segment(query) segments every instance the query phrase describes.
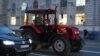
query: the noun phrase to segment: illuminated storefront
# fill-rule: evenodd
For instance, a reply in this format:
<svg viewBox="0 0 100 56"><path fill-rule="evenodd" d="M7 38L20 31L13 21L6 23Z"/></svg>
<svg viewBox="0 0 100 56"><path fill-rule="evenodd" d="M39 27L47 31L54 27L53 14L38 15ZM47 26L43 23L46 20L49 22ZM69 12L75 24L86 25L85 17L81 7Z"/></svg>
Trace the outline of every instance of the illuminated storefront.
<svg viewBox="0 0 100 56"><path fill-rule="evenodd" d="M63 14L63 19L61 15L59 15L59 24L63 25L67 25L67 14Z"/></svg>
<svg viewBox="0 0 100 56"><path fill-rule="evenodd" d="M15 17L11 17L11 22L10 20L11 24L12 25L16 25L16 17L14 16Z"/></svg>
<svg viewBox="0 0 100 56"><path fill-rule="evenodd" d="M76 6L85 6L86 4L86 0L76 0Z"/></svg>
<svg viewBox="0 0 100 56"><path fill-rule="evenodd" d="M77 25L83 25L85 22L85 13L78 13L80 14L76 14L75 23Z"/></svg>

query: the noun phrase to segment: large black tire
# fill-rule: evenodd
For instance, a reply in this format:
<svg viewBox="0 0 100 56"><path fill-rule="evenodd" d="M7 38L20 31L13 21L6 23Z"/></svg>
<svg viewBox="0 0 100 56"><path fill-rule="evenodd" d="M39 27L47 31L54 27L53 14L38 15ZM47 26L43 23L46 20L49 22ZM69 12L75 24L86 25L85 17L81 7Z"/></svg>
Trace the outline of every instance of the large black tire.
<svg viewBox="0 0 100 56"><path fill-rule="evenodd" d="M69 56L70 54L70 43L68 39L62 36L58 36L55 38L54 39L52 43L52 47L54 51L55 52L59 55L64 55L62 56L68 55Z"/></svg>
<svg viewBox="0 0 100 56"><path fill-rule="evenodd" d="M32 42L30 45L32 51L34 51L37 47L38 43L38 39L37 35L33 32L32 31L31 29L25 29L23 30L21 36L22 34L23 38L30 39Z"/></svg>
<svg viewBox="0 0 100 56"><path fill-rule="evenodd" d="M71 51L74 52L80 52L80 51L83 47L85 45L84 40L80 38L80 39L74 41L74 43L71 48Z"/></svg>

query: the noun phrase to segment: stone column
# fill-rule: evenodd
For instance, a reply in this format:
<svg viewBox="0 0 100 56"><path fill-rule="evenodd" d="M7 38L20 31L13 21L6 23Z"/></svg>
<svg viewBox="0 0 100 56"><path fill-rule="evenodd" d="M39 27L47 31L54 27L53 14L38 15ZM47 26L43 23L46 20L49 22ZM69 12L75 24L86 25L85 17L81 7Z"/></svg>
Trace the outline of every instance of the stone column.
<svg viewBox="0 0 100 56"><path fill-rule="evenodd" d="M68 17L66 18L68 18L68 22L66 23L69 25L75 25L75 21L76 9L76 0L67 0L67 13Z"/></svg>

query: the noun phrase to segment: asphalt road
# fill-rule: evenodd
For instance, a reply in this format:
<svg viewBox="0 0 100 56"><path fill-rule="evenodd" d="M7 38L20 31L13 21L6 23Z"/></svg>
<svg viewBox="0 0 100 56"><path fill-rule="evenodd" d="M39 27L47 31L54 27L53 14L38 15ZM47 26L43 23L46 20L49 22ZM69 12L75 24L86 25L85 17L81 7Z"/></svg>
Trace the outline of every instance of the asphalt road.
<svg viewBox="0 0 100 56"><path fill-rule="evenodd" d="M100 56L100 42L98 41L88 41L90 40L86 41L86 44L82 50L78 53L71 53L71 56ZM51 50L38 50L33 52L28 55L30 56L59 56L57 55L50 49Z"/></svg>

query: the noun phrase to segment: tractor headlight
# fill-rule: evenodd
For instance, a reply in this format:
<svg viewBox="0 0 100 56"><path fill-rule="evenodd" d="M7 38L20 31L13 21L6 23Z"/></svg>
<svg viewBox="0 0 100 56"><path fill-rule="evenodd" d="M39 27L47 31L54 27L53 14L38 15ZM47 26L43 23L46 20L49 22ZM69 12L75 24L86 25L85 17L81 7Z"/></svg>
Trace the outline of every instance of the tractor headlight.
<svg viewBox="0 0 100 56"><path fill-rule="evenodd" d="M2 42L4 43L2 44L7 45L15 45L15 42L13 41L6 40Z"/></svg>

